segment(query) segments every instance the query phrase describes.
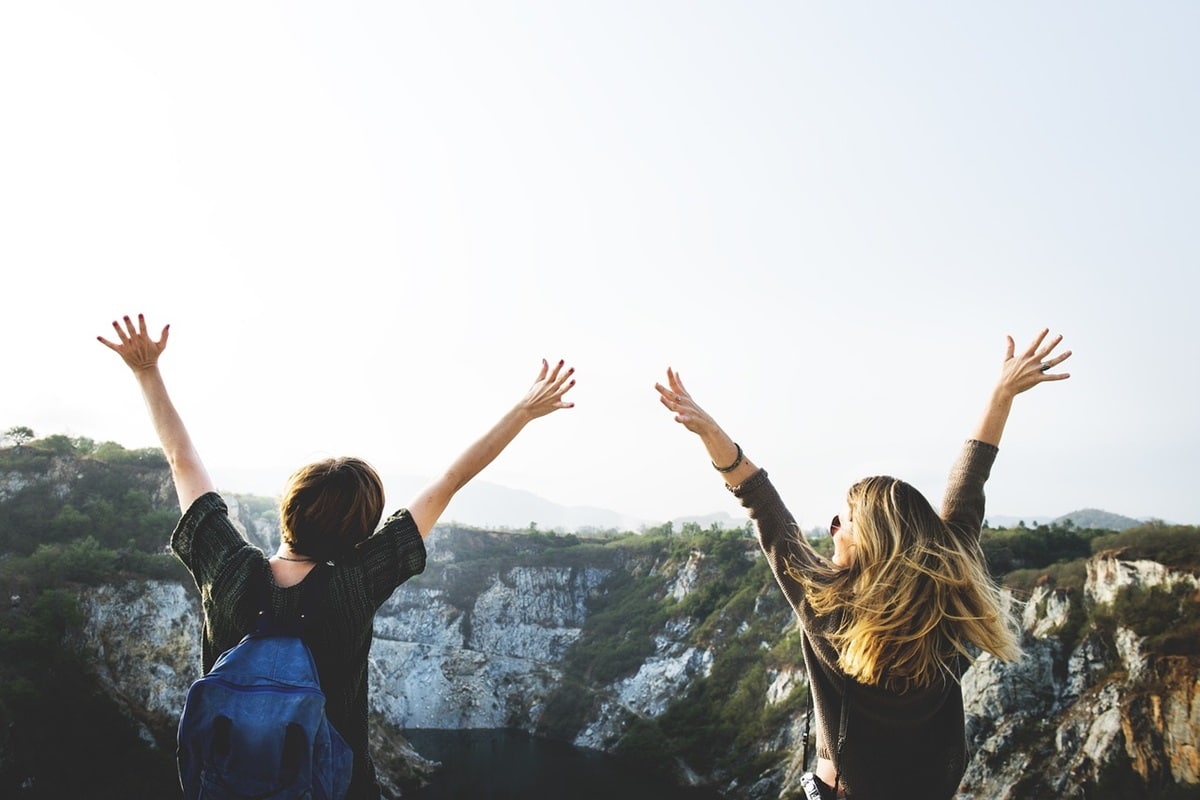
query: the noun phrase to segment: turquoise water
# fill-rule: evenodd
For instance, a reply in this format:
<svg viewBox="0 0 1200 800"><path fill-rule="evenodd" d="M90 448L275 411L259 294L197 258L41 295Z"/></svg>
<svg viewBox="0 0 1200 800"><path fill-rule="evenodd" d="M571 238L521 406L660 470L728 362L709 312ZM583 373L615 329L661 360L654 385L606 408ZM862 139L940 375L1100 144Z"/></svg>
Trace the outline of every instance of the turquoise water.
<svg viewBox="0 0 1200 800"><path fill-rule="evenodd" d="M406 730L405 736L422 756L443 763L431 785L410 796L422 800L533 800L564 798L571 800L611 799L624 800L719 800L716 791L679 787L615 757L593 751L577 749L566 743L534 738L522 733L503 730Z"/></svg>

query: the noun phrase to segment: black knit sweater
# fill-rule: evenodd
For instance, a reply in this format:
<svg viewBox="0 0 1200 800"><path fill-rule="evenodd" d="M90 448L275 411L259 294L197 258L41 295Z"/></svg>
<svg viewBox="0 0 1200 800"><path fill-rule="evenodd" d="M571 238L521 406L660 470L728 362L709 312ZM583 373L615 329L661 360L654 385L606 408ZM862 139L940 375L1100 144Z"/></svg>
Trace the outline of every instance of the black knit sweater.
<svg viewBox="0 0 1200 800"><path fill-rule="evenodd" d="M356 799L379 797L367 741L368 699L367 659L371 645L375 612L401 583L424 570L426 553L421 535L407 510L392 515L382 528L333 566L319 565L313 569L332 569L316 618L307 624L305 637L313 653L327 701L327 716L355 752L355 773L349 797ZM192 574L201 595L203 615L202 666L206 674L220 654L237 644L255 626L265 584L274 619L284 622L297 618L300 596L313 573L295 587L279 588L274 582L267 557L243 537L229 520L226 504L217 493L208 493L195 501L180 520L171 538L171 549Z"/></svg>
<svg viewBox="0 0 1200 800"><path fill-rule="evenodd" d="M836 755L844 686L850 697L845 746L839 767L842 785L850 796L879 800L909 798L952 798L966 768L965 721L961 688L957 680L970 664L959 658L955 675L932 687L898 693L848 680L837 664L838 654L827 636L840 624L840 615L816 616L808 604L800 583L784 567L802 571L822 560L805 539L764 470L760 470L732 490L756 522L761 546L776 578L804 630L803 654L816 712L817 755L833 760ZM941 515L957 535L978 539L984 516L984 486L997 453L995 446L970 440L950 473Z"/></svg>

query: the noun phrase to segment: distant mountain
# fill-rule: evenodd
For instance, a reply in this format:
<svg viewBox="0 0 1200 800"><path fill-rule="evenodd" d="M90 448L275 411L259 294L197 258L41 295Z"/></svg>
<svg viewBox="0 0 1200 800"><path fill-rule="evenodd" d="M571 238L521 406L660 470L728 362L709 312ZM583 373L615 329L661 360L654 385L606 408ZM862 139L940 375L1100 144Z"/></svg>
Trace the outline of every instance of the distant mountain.
<svg viewBox="0 0 1200 800"><path fill-rule="evenodd" d="M639 530L644 526L658 524L606 509L583 506L565 506L554 503L525 490L520 490L476 480L469 484L456 495L442 518L443 523L455 522L476 527L516 529L526 529L533 525L542 530L556 530L567 532L592 529L597 530Z"/></svg>
<svg viewBox="0 0 1200 800"><path fill-rule="evenodd" d="M495 527L519 530L526 529L534 522L539 529L567 532L611 531L638 531L663 524L666 520L643 519L602 508L580 506L570 507L557 504L526 491L513 489L481 481L474 481L455 497L442 520L477 527ZM1075 527L1119 531L1142 524L1147 521L1097 509L1082 509L1056 517L1033 515L1022 516L988 515L988 524L996 528L1015 527L1020 521L1031 527L1039 524L1064 524L1068 519ZM705 530L715 523L722 528L740 528L746 524L747 518L723 512L715 512L710 514L685 516L670 520L677 531L686 523L695 523ZM414 482L414 491L420 486Z"/></svg>
<svg viewBox="0 0 1200 800"><path fill-rule="evenodd" d="M1082 509L1059 517L1054 522L1061 524L1069 519L1076 528L1106 529L1118 531L1143 524L1147 520L1140 520L1097 509Z"/></svg>
<svg viewBox="0 0 1200 800"><path fill-rule="evenodd" d="M443 524L456 523L473 527L524 530L534 523L539 530L581 533L616 531L639 531L664 524L667 520L641 518L608 509L588 506L566 506L555 503L525 490L514 489L475 479L457 494L441 519ZM670 520L677 531L684 523L694 522L706 529L715 523L721 528L736 528L745 525L745 519L721 511L708 514L687 516ZM414 496L426 483L425 478L403 478L388 489L390 497L400 498Z"/></svg>
<svg viewBox="0 0 1200 800"><path fill-rule="evenodd" d="M663 524L666 520L643 519L602 508L580 506L572 507L559 505L527 491L514 489L475 480L455 497L442 520L477 527L495 527L519 530L528 528L532 522L540 529L567 532L608 531L638 531ZM1075 527L1119 531L1142 524L1147 521L1088 507L1055 517L1047 515L988 515L988 524L995 528L1014 527L1022 522L1031 527L1040 524L1064 524L1068 519ZM746 524L746 518L723 512L680 517L670 520L678 531L683 524L694 522L706 530L714 523L723 528L740 528ZM420 481L413 479L413 492L424 484Z"/></svg>
<svg viewBox="0 0 1200 800"><path fill-rule="evenodd" d="M532 522L541 530L579 533L617 531L637 531L662 525L669 520L641 518L609 509L589 506L563 506L529 492L475 479L457 494L442 518L443 524L455 523L472 527L517 530L527 530ZM1069 518L1076 527L1121 530L1140 524L1145 521L1095 509L1084 509L1055 517L1048 515L1029 515L1021 516L988 514L987 523L994 528L1016 527L1020 521L1031 527L1040 524L1063 523ZM276 475L264 480L254 472L225 469L229 490L239 493L260 494L266 489L268 497L277 496L277 490L271 491ZM389 476L387 490L389 507L406 503L427 484L428 478L413 476ZM678 517L670 520L677 531L683 524L694 522L705 530L715 523L722 528L741 528L748 518L723 512Z"/></svg>
<svg viewBox="0 0 1200 800"><path fill-rule="evenodd" d="M987 524L994 528L1017 527L1021 522L1030 527L1034 527L1039 524L1062 525L1069 520L1075 528L1085 528L1118 531L1146 523L1146 520L1141 520L1097 509L1081 509L1057 517L1049 518L1045 516L1033 515L1019 516L987 515Z"/></svg>

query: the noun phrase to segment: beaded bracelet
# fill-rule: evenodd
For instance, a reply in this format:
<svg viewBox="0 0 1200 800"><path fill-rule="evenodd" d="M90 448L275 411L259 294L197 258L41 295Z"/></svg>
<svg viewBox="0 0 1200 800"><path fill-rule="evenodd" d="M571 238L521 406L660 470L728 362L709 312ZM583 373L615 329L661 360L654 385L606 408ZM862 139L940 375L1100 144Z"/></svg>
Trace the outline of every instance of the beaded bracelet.
<svg viewBox="0 0 1200 800"><path fill-rule="evenodd" d="M712 462L713 467L719 472L724 473L730 472L739 466L743 460L743 451L740 445L735 442L735 446L737 450L736 457L732 464L726 467L717 466L715 462Z"/></svg>

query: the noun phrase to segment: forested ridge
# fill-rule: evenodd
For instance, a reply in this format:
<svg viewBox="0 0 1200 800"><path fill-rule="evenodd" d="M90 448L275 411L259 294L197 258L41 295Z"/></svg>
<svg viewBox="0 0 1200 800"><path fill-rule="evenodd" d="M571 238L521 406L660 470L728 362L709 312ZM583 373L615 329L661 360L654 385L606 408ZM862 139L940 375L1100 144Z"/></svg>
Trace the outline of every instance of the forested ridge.
<svg viewBox="0 0 1200 800"><path fill-rule="evenodd" d="M177 580L191 587L190 578L165 547L179 514L163 453L59 436L36 439L30 435L0 450L0 589L0 728L0 795L19 797L153 797L150 787L173 781L173 752L143 742L109 697L97 692L73 638L83 622L77 588L132 577ZM539 531L478 532L478 547L458 561L457 570L494 569L501 562L602 564L615 569L592 603L585 627L566 664L566 677L538 727L548 737L572 730L586 710L588 684L628 675L654 649L654 635L669 618L686 617L696 624L692 636L715 644L712 671L660 717L638 723L616 750L654 764L678 753L702 768L750 781L776 753L746 758L747 745L801 710L807 699L800 689L783 703L764 705L769 670L799 663L798 636L779 636L791 615L758 552L750 525L729 530L686 523L678 531L670 523L646 530L593 538ZM1200 573L1200 528L1151 522L1119 532L1054 524L983 530L982 544L992 571L1019 597L1028 597L1035 586L1050 584L1064 592L1082 592L1088 558L1110 551ZM1146 637L1148 649L1184 655L1200 652L1200 603L1187 593L1130 589L1110 607L1089 617L1077 612L1065 639L1087 626L1123 625ZM681 599L663 595L652 566L685 559L702 552L710 580ZM38 776L37 786L15 795L31 768ZM818 549L829 549L828 538L814 540ZM269 509L271 501L258 497L254 505Z"/></svg>

